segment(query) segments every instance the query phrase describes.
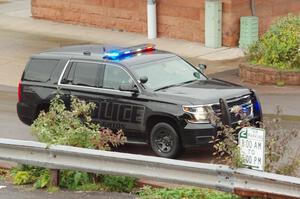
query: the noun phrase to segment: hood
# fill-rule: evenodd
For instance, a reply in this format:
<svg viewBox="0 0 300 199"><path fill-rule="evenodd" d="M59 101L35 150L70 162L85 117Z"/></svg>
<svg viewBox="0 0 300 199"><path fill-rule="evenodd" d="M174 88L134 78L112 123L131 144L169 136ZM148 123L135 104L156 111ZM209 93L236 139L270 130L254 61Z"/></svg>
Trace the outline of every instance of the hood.
<svg viewBox="0 0 300 199"><path fill-rule="evenodd" d="M230 99L236 97L237 97L251 93L249 89L238 85L223 81L219 80L209 79L211 80L201 80L188 84L180 86L172 87L155 92L159 96L170 99L184 99L182 103L188 102L194 105L218 103L220 98L226 99Z"/></svg>

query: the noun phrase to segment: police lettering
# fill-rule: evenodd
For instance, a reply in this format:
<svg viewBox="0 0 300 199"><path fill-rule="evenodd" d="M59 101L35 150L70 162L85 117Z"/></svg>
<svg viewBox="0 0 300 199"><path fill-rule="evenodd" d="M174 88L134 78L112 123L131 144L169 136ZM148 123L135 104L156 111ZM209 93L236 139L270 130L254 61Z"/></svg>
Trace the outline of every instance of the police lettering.
<svg viewBox="0 0 300 199"><path fill-rule="evenodd" d="M125 129L125 125L117 123L109 122L101 122L101 126L103 126L107 128L114 129L112 130L119 129Z"/></svg>
<svg viewBox="0 0 300 199"><path fill-rule="evenodd" d="M123 122L128 123L133 123L140 124L142 123L144 118L145 108L141 106L114 103L110 102L100 102L99 107L99 116L100 120L107 120Z"/></svg>

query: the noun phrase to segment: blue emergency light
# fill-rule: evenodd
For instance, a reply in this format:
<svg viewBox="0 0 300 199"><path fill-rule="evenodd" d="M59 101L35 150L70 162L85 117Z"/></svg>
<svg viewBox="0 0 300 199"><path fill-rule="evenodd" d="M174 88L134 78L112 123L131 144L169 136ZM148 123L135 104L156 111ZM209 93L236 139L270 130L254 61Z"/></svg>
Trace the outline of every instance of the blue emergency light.
<svg viewBox="0 0 300 199"><path fill-rule="evenodd" d="M127 48L112 50L108 52L105 53L103 58L106 59L112 60L116 60L122 58L136 54L142 53L145 52L154 51L155 49L155 45L151 44L141 44L143 45L134 46Z"/></svg>

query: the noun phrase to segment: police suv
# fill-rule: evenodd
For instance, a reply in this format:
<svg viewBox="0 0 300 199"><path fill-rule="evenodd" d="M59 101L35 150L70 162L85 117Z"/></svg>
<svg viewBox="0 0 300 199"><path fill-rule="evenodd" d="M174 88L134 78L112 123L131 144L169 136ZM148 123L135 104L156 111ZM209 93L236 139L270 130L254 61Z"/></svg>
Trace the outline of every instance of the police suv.
<svg viewBox="0 0 300 199"><path fill-rule="evenodd" d="M93 120L108 128L115 129L123 129L130 143L149 143L154 152L159 156L173 158L180 154L183 148L206 145L217 130L216 126L209 121L208 114L212 113L222 118L226 115L228 124L236 124L240 119L237 115L230 113L230 109L237 105L241 107L249 121L253 122L260 121L262 116L259 102L254 92L250 89L227 82L206 77L199 68L195 67L180 57L172 53L158 50L151 43L127 48L99 45L90 45L70 46L51 50L33 55L27 64L19 84L17 110L20 120L29 125L36 119L41 110L47 110L51 99L56 95L58 88L63 94L62 98L67 102L71 95L90 102L94 102L97 106L93 114Z"/></svg>

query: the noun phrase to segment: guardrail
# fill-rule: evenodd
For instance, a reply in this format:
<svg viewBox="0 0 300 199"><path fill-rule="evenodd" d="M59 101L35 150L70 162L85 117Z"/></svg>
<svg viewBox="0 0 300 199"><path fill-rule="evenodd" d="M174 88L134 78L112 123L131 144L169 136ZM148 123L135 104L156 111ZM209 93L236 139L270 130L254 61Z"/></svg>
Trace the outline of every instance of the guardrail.
<svg viewBox="0 0 300 199"><path fill-rule="evenodd" d="M0 139L0 159L4 160L13 161L18 163L38 166L56 170L63 169L69 169L97 173L102 173L122 175L171 183L197 186L215 189L227 192L235 193L242 196L257 196L283 198L300 198L300 179L298 178L268 173L246 169L232 169L224 165L209 164L192 162L155 157L114 152L103 151L57 145L48 146L47 144L37 142L7 139Z"/></svg>

